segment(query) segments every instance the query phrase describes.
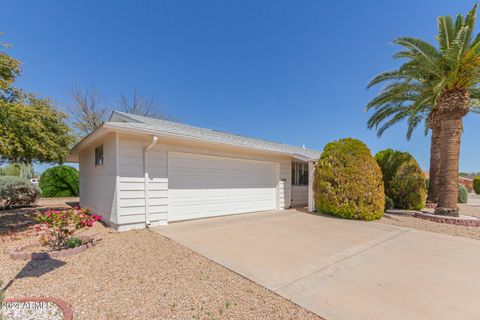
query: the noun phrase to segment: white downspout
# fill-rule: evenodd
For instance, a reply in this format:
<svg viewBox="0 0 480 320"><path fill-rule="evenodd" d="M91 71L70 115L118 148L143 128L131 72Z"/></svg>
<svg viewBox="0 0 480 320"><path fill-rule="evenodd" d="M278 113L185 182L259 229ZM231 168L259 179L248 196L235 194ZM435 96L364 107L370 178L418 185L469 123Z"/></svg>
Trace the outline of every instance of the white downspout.
<svg viewBox="0 0 480 320"><path fill-rule="evenodd" d="M149 173L148 168L147 153L151 148L157 144L158 138L157 136L152 136L152 140L150 144L145 147L144 152L144 178L145 200L145 221L146 227L149 227L151 223L149 215Z"/></svg>
<svg viewBox="0 0 480 320"><path fill-rule="evenodd" d="M315 210L315 204L313 188L313 182L315 174L315 162L309 160L308 165L308 175L309 173L308 182L308 211L310 212L314 212Z"/></svg>

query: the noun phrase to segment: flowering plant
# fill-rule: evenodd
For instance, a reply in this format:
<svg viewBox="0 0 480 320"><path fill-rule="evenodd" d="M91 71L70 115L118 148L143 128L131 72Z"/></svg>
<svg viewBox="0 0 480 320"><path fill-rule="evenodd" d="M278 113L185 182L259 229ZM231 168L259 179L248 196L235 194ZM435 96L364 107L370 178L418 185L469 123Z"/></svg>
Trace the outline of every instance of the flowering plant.
<svg viewBox="0 0 480 320"><path fill-rule="evenodd" d="M93 214L87 209L77 207L73 209L56 211L58 210L37 211L35 218L36 222L40 224L36 226L37 231L43 229L47 232L41 239L42 243L50 245L55 248L59 248L66 247L69 238L73 235L75 231L87 227L92 227L95 222L101 220L102 216Z"/></svg>

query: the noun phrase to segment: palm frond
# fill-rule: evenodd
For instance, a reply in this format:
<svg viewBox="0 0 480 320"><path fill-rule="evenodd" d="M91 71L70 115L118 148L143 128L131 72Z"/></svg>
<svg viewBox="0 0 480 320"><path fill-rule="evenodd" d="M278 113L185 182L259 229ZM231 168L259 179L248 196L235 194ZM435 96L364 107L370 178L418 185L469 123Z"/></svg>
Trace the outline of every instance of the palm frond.
<svg viewBox="0 0 480 320"><path fill-rule="evenodd" d="M427 42L417 38L409 37L402 37L394 40L394 43L407 48L411 50L415 53L417 53L424 57L428 63L432 66L437 67L437 58L440 56L438 50L432 45Z"/></svg>
<svg viewBox="0 0 480 320"><path fill-rule="evenodd" d="M441 52L445 52L449 50L451 45L451 40L452 42L454 32L453 25L453 20L451 16L442 16L438 18L438 33L437 40L439 43Z"/></svg>

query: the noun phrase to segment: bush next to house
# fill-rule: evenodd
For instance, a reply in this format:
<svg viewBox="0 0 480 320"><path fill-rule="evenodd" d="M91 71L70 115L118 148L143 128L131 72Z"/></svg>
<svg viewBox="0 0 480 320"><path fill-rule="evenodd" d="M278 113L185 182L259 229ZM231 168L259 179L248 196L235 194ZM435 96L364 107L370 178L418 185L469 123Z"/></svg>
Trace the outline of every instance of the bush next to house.
<svg viewBox="0 0 480 320"><path fill-rule="evenodd" d="M457 202L460 203L467 203L468 201L468 189L463 185L459 184L458 187L458 195Z"/></svg>
<svg viewBox="0 0 480 320"><path fill-rule="evenodd" d="M473 180L473 188L476 194L480 194L480 176L476 176Z"/></svg>
<svg viewBox="0 0 480 320"><path fill-rule="evenodd" d="M79 172L75 168L68 166L62 165L47 169L41 176L40 181L40 188L42 192L42 196L47 197L71 197L79 195Z"/></svg>
<svg viewBox="0 0 480 320"><path fill-rule="evenodd" d="M366 145L359 140L348 138L328 143L317 164L314 180L314 189L316 209L320 212L351 219L372 220L377 219L383 216L385 203L384 188L380 168Z"/></svg>
<svg viewBox="0 0 480 320"><path fill-rule="evenodd" d="M13 176L0 176L0 209L5 209L26 206L30 205L34 203L38 197L40 193L38 188L27 180L19 177Z"/></svg>
<svg viewBox="0 0 480 320"><path fill-rule="evenodd" d="M377 153L375 157L382 171L385 191L385 194L392 199L395 207L400 209L415 210L421 209L425 206L426 196L426 187L425 176L422 170L413 156L406 152L402 152L390 149L386 149Z"/></svg>

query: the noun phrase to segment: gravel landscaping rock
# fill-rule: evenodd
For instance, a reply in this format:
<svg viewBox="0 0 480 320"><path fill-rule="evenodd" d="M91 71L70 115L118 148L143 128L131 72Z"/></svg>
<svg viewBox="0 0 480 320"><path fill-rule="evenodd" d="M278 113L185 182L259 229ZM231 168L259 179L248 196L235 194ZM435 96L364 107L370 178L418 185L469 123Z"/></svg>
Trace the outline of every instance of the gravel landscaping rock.
<svg viewBox="0 0 480 320"><path fill-rule="evenodd" d="M381 223L416 229L433 232L463 237L480 240L480 228L476 227L471 227L456 225L441 223L420 219L408 214L398 214L386 213L383 218L377 221ZM471 205L460 204L460 214L478 217L480 217L480 206L469 206Z"/></svg>
<svg viewBox="0 0 480 320"><path fill-rule="evenodd" d="M117 233L98 224L91 231L102 233L102 238L96 246L78 255L46 261L26 261L11 260L8 255L11 249L21 243L17 240L2 244L3 252L0 253L0 278L8 287L5 292L6 298L12 298L26 296L54 296L66 301L72 306L75 319L321 319L321 318L251 281L156 233L146 230L132 231Z"/></svg>

